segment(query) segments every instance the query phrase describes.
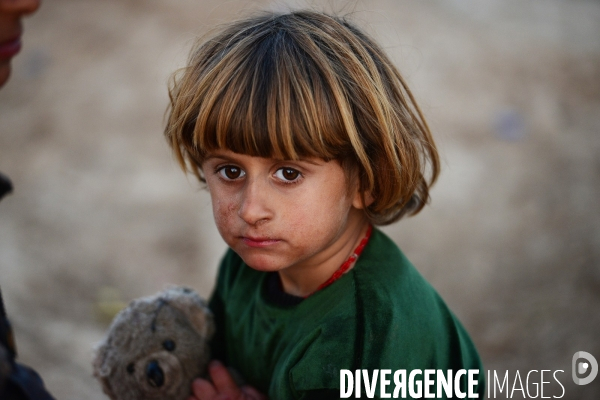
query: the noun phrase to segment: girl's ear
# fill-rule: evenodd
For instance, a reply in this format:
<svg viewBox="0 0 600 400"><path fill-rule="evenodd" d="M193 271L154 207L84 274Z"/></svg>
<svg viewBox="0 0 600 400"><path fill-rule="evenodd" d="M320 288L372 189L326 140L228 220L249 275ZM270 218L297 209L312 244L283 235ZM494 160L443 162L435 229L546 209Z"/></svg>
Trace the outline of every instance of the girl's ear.
<svg viewBox="0 0 600 400"><path fill-rule="evenodd" d="M353 201L352 204L354 208L358 209L362 209L366 208L371 205L374 201L375 200L372 195L370 191L361 192L357 190L354 195Z"/></svg>
<svg viewBox="0 0 600 400"><path fill-rule="evenodd" d="M351 169L350 170L348 177L350 185L348 193L352 196L352 206L357 209L364 209L370 206L375 200L370 190L362 191L360 189L360 180L358 171L358 167L350 165L345 168Z"/></svg>

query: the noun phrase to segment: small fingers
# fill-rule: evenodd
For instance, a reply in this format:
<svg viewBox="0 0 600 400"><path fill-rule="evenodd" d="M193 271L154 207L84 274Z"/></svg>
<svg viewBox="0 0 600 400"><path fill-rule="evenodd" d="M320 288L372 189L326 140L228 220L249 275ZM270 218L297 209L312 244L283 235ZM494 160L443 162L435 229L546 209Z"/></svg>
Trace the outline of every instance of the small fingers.
<svg viewBox="0 0 600 400"><path fill-rule="evenodd" d="M225 366L220 362L215 360L210 363L209 368L209 372L215 388L217 393L232 396L230 397L235 398L241 394L241 392L231 375Z"/></svg>
<svg viewBox="0 0 600 400"><path fill-rule="evenodd" d="M195 397L191 397L187 400L209 400L214 398L218 395L216 389L210 381L204 379L198 378L193 381L192 386L192 390Z"/></svg>

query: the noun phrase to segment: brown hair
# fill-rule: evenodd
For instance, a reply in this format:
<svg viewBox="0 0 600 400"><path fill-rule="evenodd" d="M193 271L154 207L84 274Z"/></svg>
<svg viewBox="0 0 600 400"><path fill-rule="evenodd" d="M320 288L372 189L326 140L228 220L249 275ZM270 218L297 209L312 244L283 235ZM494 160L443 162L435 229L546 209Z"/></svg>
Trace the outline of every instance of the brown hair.
<svg viewBox="0 0 600 400"><path fill-rule="evenodd" d="M425 120L402 76L375 42L344 19L310 11L299 11L290 13L262 15L233 23L192 50L188 65L174 79L169 92L171 101L165 134L182 168L191 171L204 181L201 166L208 152L222 148L253 156L293 159L312 157L340 161L347 171L358 171L360 189L364 196L368 192L374 200L365 210L371 222L381 225L396 221L406 214L413 215L420 211L429 198L429 188L439 173L439 160L436 148Z"/></svg>

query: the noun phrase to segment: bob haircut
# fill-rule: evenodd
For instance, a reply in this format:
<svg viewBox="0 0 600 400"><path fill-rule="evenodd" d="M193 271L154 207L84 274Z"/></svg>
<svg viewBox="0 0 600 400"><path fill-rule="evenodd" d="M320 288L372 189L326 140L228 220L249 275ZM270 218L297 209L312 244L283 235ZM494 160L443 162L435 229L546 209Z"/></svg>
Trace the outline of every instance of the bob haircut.
<svg viewBox="0 0 600 400"><path fill-rule="evenodd" d="M368 195L374 201L364 209L371 222L380 225L392 223L404 216L417 214L429 199L429 188L438 176L440 166L437 151L427 124L402 76L375 42L344 19L310 11L298 11L285 14L264 14L230 24L210 39L198 43L191 53L187 66L174 75L169 92L170 99L165 134L183 171L191 171L204 183L202 164L209 152L222 149L258 157L294 160L313 157L340 162L349 176L357 176L364 203Z"/></svg>

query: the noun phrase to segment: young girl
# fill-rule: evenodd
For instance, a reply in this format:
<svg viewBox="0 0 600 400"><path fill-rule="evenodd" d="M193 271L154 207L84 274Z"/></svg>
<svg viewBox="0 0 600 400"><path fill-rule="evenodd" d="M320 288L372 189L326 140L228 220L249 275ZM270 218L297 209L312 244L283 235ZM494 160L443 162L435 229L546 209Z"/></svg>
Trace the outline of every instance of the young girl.
<svg viewBox="0 0 600 400"><path fill-rule="evenodd" d="M215 361L209 368L211 381L199 379L193 383L193 399L228 398L314 399L341 397L342 370L365 370L369 378L381 370L481 370L478 354L464 329L432 288L384 233L372 226L388 224L420 211L429 198L428 191L440 171L437 151L425 121L401 75L373 40L345 20L315 12L303 11L280 15L270 14L236 22L193 50L188 64L170 90L171 106L165 133L182 167L195 173L210 191L216 224L229 249L224 257L210 303L218 326L212 350ZM390 396L395 383L375 382L377 396ZM222 364L237 370L249 386L238 387ZM365 395L365 386L357 379L356 396ZM483 394L483 372L474 392ZM460 378L461 391L467 393L466 379ZM426 390L435 393L437 383Z"/></svg>

